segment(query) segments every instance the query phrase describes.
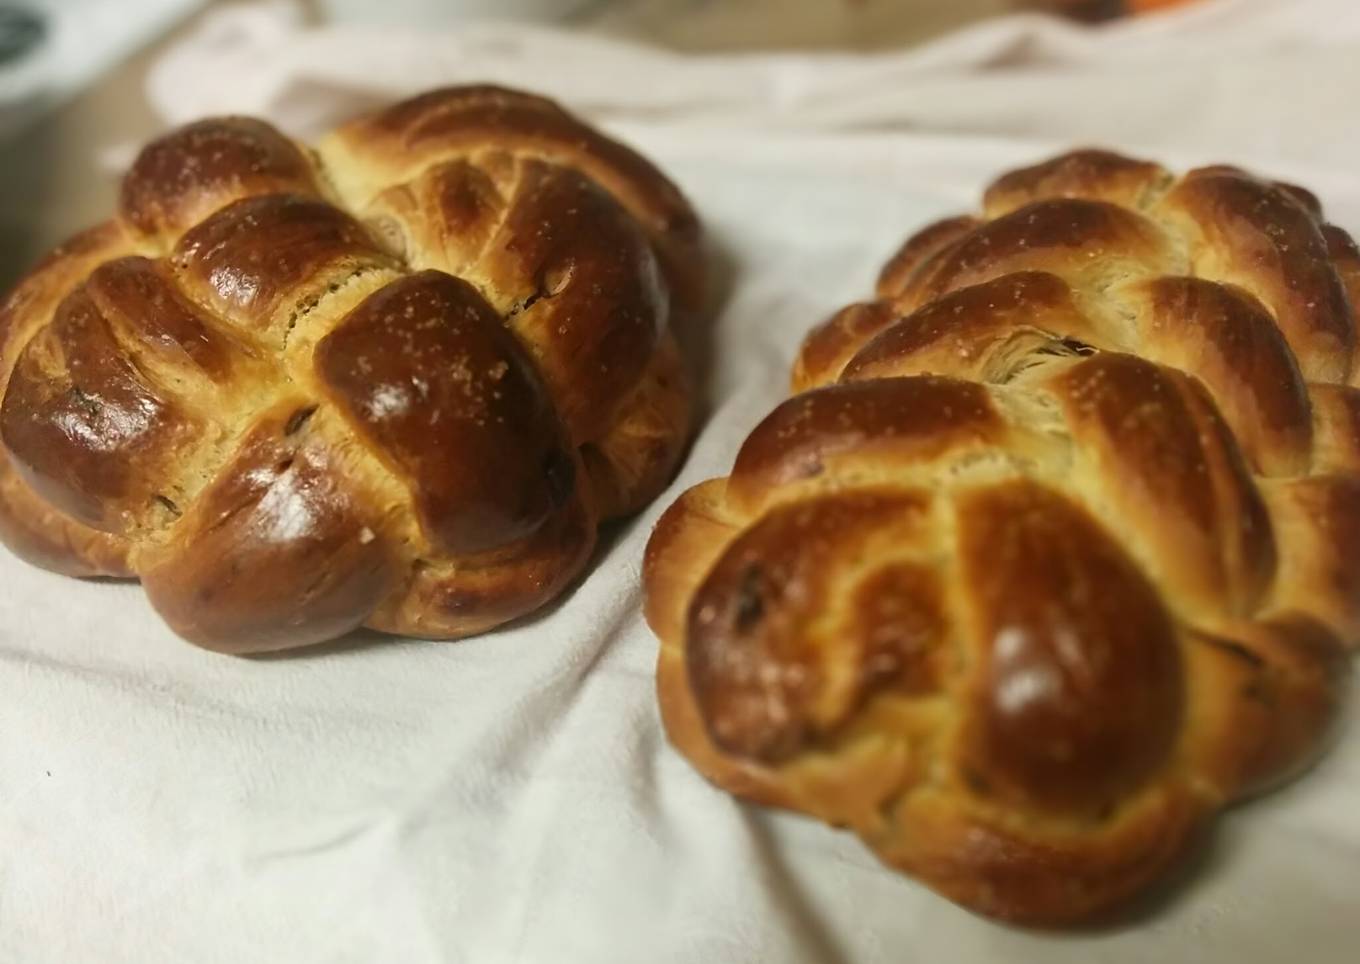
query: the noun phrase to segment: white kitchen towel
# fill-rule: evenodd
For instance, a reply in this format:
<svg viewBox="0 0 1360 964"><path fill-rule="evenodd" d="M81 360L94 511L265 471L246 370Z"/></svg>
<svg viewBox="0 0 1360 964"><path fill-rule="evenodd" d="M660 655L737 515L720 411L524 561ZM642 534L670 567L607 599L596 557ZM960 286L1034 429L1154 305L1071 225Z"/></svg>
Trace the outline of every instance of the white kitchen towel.
<svg viewBox="0 0 1360 964"><path fill-rule="evenodd" d="M987 25L918 52L888 57L685 58L588 37L487 27L452 36L305 31L268 8L226 10L159 65L151 92L168 121L231 110L263 113L301 135L362 104L438 83L487 78L549 90L650 154L682 184L707 220L725 293L704 378L709 415L677 481L653 507L607 533L591 572L557 604L525 624L454 644L376 637L291 658L237 660L198 651L170 636L133 585L65 581L0 555L0 962L444 962L544 964L946 961L952 964L1352 961L1360 876L1360 726L1344 726L1335 751L1304 780L1227 815L1196 873L1126 924L1065 934L1026 932L986 922L883 867L851 836L797 816L745 806L710 787L664 742L651 679L657 645L640 617L639 563L651 524L683 487L727 471L741 438L786 392L788 366L804 331L840 304L868 293L876 267L909 229L973 203L989 176L1073 141L1110 140L1189 164L1222 156L1315 186L1343 225L1360 229L1360 193L1351 162L1356 134L1340 111L1323 123L1285 115L1331 95L1302 82L1306 63L1352 59L1360 23L1347 2L1225 3L1092 35L1029 17ZM1219 108L1213 133L1179 119L1196 104L1161 100L1195 58L1233 72L1235 63L1258 65L1257 89L1280 87L1268 104L1202 77ZM1124 88L1129 126L1102 117L1107 91ZM1044 87L1054 107L1010 92L1008 80ZM1010 127L1007 98L1023 105L1034 125ZM1257 128L1290 124L1287 139Z"/></svg>
<svg viewBox="0 0 1360 964"><path fill-rule="evenodd" d="M925 130L1084 140L1352 165L1360 132L1350 120L1360 88L1360 14L1352 0L1220 0L1093 30L1039 14L988 21L926 46L898 53L695 57L521 24L474 24L453 35L356 25L300 31L292 4L223 9L153 71L148 94L167 119L178 121L222 111L264 112L305 132L323 127L356 106L439 84L482 80L547 90L598 119L714 126L727 129ZM680 16L687 0L674 0Z"/></svg>

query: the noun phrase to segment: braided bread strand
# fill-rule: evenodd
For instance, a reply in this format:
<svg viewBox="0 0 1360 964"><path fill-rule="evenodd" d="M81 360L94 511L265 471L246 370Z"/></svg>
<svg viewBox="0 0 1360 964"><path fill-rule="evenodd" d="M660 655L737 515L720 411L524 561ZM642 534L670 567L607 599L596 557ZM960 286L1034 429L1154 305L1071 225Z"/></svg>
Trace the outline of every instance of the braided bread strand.
<svg viewBox="0 0 1360 964"><path fill-rule="evenodd" d="M646 554L647 617L661 641L657 687L669 738L713 783L758 802L792 808L854 830L885 860L978 912L1031 923L1058 924L1106 912L1169 873L1216 810L1296 774L1319 754L1345 695L1350 652L1360 635L1360 390L1356 390L1360 253L1308 192L1219 166L1176 177L1154 164L1086 150L1004 176L987 191L982 215L939 222L910 239L882 270L877 301L849 306L809 335L794 369L795 394L745 440L730 476L692 488L660 520Z"/></svg>
<svg viewBox="0 0 1360 964"><path fill-rule="evenodd" d="M397 633L450 638L484 630L542 606L579 573L591 553L598 520L633 511L663 487L688 436L689 392L671 327L672 308L697 309L702 283L698 222L681 194L649 162L580 123L549 101L496 87L435 91L347 124L309 151L259 120L228 118L192 123L147 146L125 178L118 216L50 255L0 307L0 537L22 557L67 574L139 576L156 608L181 635L209 648L246 653L320 642L363 624Z"/></svg>

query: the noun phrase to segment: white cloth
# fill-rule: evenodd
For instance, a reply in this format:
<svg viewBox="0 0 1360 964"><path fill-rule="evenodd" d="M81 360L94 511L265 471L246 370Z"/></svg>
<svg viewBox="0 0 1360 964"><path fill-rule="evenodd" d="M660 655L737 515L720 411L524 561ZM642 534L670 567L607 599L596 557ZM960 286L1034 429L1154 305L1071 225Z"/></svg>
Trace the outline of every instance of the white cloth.
<svg viewBox="0 0 1360 964"><path fill-rule="evenodd" d="M1315 186L1343 224L1360 229L1360 188L1352 174L1359 134L1343 105L1360 17L1348 0L1215 5L1091 35L1032 17L996 22L916 52L888 57L684 58L587 37L486 27L441 37L391 33L368 39L339 29L302 34L267 8L223 12L159 65L150 92L169 121L226 109L262 113L305 135L359 104L438 83L487 77L551 91L652 155L689 191L725 258L731 289L716 328L708 388L711 413L680 476L653 508L607 533L592 571L558 604L526 624L453 645L377 639L294 658L237 660L200 652L171 637L134 586L72 583L0 556L0 960L146 962L732 962L1248 962L1353 960L1353 924L1360 902L1360 731L1344 726L1337 749L1305 780L1226 815L1191 879L1129 925L1062 935L1014 931L977 918L881 866L853 837L810 820L742 805L705 784L663 739L651 678L656 644L640 617L639 562L651 524L682 488L727 470L740 439L785 392L787 368L805 329L844 302L867 294L875 268L907 231L947 212L972 206L989 176L1076 139L1150 149L1181 163L1228 157Z"/></svg>

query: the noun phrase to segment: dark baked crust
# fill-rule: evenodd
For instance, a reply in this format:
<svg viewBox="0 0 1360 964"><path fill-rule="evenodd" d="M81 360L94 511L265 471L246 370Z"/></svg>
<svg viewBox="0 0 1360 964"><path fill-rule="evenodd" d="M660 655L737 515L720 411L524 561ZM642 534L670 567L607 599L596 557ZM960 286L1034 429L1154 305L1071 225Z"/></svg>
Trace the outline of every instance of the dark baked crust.
<svg viewBox="0 0 1360 964"><path fill-rule="evenodd" d="M794 369L795 394L749 435L729 476L691 489L660 520L646 552L647 617L661 641L657 688L669 738L710 781L753 800L796 809L854 830L885 859L957 901L996 917L1053 925L1104 913L1168 874L1218 809L1295 774L1318 755L1345 696L1350 652L1360 640L1360 568L1348 562L1360 540L1360 390L1356 389L1355 247L1306 191L1217 166L1176 178L1156 165L1086 150L1002 177L987 192L983 217L941 221L907 242L881 274L878 300L848 307L810 334Z"/></svg>
<svg viewBox="0 0 1360 964"><path fill-rule="evenodd" d="M684 308L700 308L705 293L699 221L681 192L643 156L583 125L551 100L491 86L470 86L423 94L374 115L343 125L320 146L324 156L337 163L343 155L347 162L332 165L339 181L368 186L406 181L415 171L452 156L474 156L491 147L516 156L540 158L554 167L579 171L617 200L642 225L658 253L675 298Z"/></svg>
<svg viewBox="0 0 1360 964"><path fill-rule="evenodd" d="M206 120L171 132L144 149L124 181L118 219L77 238L37 267L0 309L0 537L25 559L74 575L140 575L156 606L179 633L206 647L244 653L320 642L364 624L395 632L450 638L484 630L531 611L557 594L586 565L600 520L636 509L663 487L689 434L690 395L672 334L672 305L698 306L703 284L697 219L679 192L651 164L540 97L477 86L432 92L347 124L312 151L248 117Z"/></svg>

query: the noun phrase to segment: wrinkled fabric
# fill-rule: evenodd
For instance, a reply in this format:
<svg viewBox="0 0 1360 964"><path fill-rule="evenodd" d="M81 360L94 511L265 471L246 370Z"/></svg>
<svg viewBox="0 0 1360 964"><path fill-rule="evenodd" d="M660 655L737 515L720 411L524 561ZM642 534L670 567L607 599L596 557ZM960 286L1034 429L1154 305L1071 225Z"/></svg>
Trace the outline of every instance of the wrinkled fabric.
<svg viewBox="0 0 1360 964"><path fill-rule="evenodd" d="M1359 132L1338 101L1358 89L1350 72L1360 24L1349 3L1317 2L1208 4L1173 17L1094 34L1027 16L984 25L921 50L890 56L687 58L595 38L483 26L452 37L390 33L367 39L341 29L305 33L270 6L221 11L156 67L150 94L168 122L230 110L264 114L302 137L357 108L437 83L487 79L547 90L652 156L689 192L711 231L722 308L710 329L689 335L705 346L705 421L680 475L661 499L635 519L607 529L592 570L554 606L517 626L456 644L387 639L373 634L299 656L241 661L196 650L171 636L134 586L67 581L0 555L0 961L56 962L743 962L1243 962L1351 960L1360 860L1360 729L1343 724L1335 751L1307 777L1222 819L1194 872L1122 925L1062 935L1008 929L967 913L884 867L850 835L800 817L743 805L707 785L665 742L653 696L656 643L640 616L639 564L651 524L684 487L727 471L744 434L786 393L788 368L804 331L846 301L867 296L878 266L910 229L974 204L991 175L1077 142L1104 141L1181 165L1227 158L1316 188L1339 223L1360 231L1360 190L1350 158ZM1201 38L1214 24L1229 29L1208 51ZM1317 89L1329 69L1338 89Z"/></svg>

